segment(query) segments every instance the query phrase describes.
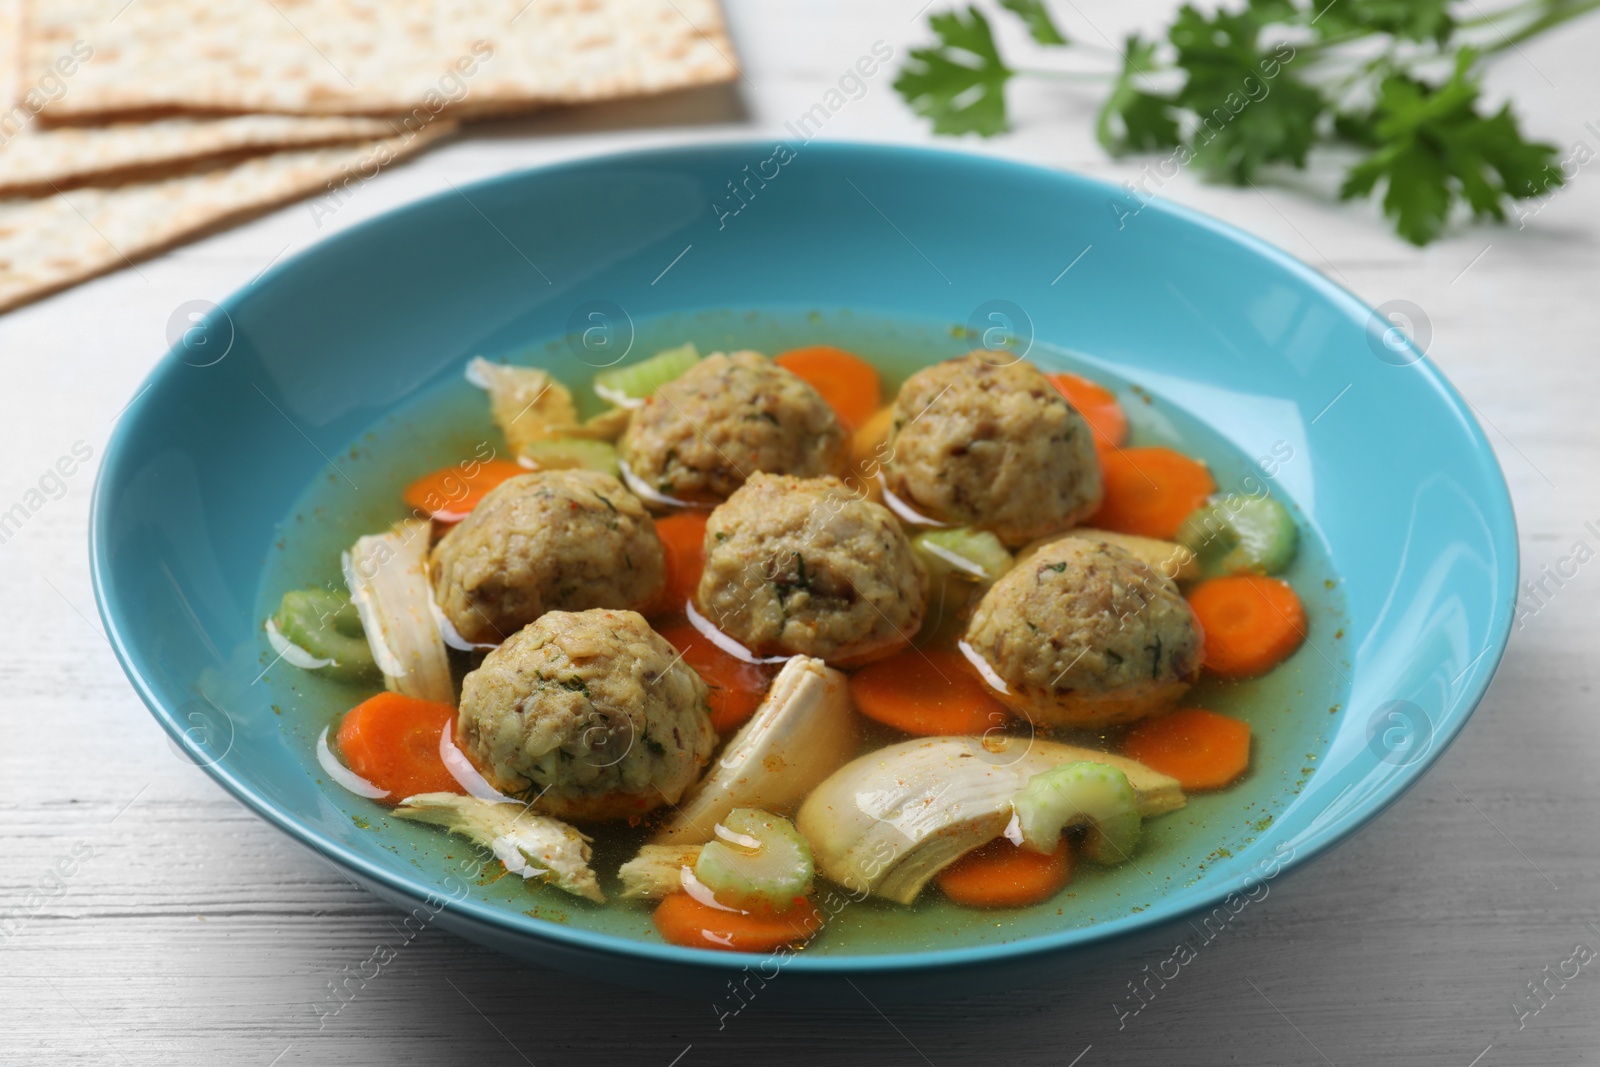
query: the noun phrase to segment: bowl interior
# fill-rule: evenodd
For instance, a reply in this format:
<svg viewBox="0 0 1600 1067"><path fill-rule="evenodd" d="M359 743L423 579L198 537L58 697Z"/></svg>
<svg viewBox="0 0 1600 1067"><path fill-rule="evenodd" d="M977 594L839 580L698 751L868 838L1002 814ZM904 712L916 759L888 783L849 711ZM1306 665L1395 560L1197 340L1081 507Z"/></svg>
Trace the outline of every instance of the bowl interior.
<svg viewBox="0 0 1600 1067"><path fill-rule="evenodd" d="M1151 402L1130 407L1142 440L1181 442L1213 463L1225 488L1254 472L1296 507L1309 543L1293 577L1314 608L1311 643L1258 700L1256 772L1241 789L1203 799L1155 840L1144 878L1085 879L1071 915L1037 909L1002 926L935 915L923 940L874 935L873 905L859 905L859 937L788 963L807 970L920 967L1063 947L1142 927L1218 901L1324 849L1401 793L1459 729L1492 675L1508 630L1516 578L1515 531L1504 484L1486 442L1447 383L1364 306L1291 258L1208 220L1069 175L956 154L862 146L722 146L617 156L510 176L436 197L345 233L272 270L165 358L146 393L122 418L96 487L93 557L99 605L120 658L158 720L221 782L261 814L351 870L401 895L447 897L478 923L571 946L703 962L703 954L645 942L645 913L596 912L503 882L481 885L470 847L380 818L382 812L323 781L312 754L317 732L350 694L273 662L259 623L284 588L337 577L329 553L395 516L395 492L433 451L448 461L484 437L483 402L459 378L471 355L518 356L579 383L623 352L639 355L691 337L705 348L851 343L906 368L964 351L992 325L1033 346L1030 357L1144 389Z"/></svg>

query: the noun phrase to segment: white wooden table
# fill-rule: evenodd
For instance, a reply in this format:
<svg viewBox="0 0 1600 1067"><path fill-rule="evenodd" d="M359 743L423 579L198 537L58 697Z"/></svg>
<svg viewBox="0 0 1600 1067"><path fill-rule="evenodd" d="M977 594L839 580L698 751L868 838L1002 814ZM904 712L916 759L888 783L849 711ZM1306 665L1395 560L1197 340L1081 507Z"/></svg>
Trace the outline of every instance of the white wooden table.
<svg viewBox="0 0 1600 1067"><path fill-rule="evenodd" d="M502 171L621 148L778 133L880 39L901 55L923 37L916 0L733 0L730 13L748 76L733 87L561 113L479 130L373 181L320 230L303 204L0 318L0 511L21 499L74 446L94 454L0 551L0 831L0 909L16 921L0 939L0 1061L7 1063L243 1064L636 1063L659 1067L814 1060L892 1064L1169 1062L1174 1064L1405 1063L1453 1067L1600 1062L1600 964L1555 977L1579 943L1600 949L1600 719L1595 706L1599 563L1557 583L1517 632L1487 701L1425 781L1357 837L1253 907L1120 1032L1112 1004L1149 958L1136 958L1072 992L817 1012L796 1009L776 991L719 1029L711 1005L620 991L528 967L429 929L337 1016L317 1023L328 985L390 935L396 914L243 809L173 751L128 686L101 634L89 586L85 535L92 479L112 422L162 352L168 315L191 298L219 300L281 256L397 204ZM1312 191L1332 184L1328 171L1243 192L1175 179L1163 193L1276 241L1372 303L1405 298L1424 309L1434 334L1430 352L1472 403L1501 458L1518 507L1525 575L1562 565L1578 541L1600 550L1600 423L1600 163L1590 164L1523 228L1472 228L1421 252L1397 242L1368 205L1335 205ZM1493 76L1545 139L1600 151L1600 17L1507 56ZM1091 140L1094 95L1050 84L1015 89L1018 133L964 147L1124 180L1141 162L1109 162ZM880 78L828 124L828 137L922 142L932 140ZM1168 4L1062 0L1054 5L1069 33L1099 43L1162 20Z"/></svg>

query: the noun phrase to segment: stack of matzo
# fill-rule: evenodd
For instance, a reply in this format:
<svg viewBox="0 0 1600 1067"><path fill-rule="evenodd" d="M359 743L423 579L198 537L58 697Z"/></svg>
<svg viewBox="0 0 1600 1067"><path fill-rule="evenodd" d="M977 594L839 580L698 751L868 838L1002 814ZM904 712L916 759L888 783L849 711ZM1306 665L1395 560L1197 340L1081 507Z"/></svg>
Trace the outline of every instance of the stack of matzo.
<svg viewBox="0 0 1600 1067"><path fill-rule="evenodd" d="M665 91L730 80L738 74L716 0L0 0L0 311L130 262L214 226L373 172L450 131L462 120L557 104Z"/></svg>

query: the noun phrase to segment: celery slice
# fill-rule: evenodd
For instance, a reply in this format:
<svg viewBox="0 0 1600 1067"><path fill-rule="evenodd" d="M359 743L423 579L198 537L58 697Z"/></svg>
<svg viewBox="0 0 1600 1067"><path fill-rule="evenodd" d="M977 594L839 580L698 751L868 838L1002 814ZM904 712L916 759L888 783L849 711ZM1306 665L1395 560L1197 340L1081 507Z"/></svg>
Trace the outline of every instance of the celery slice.
<svg viewBox="0 0 1600 1067"><path fill-rule="evenodd" d="M951 576L986 584L993 583L1013 566L1013 558L998 538L991 532L960 527L923 531L912 538L912 546L933 578Z"/></svg>
<svg viewBox="0 0 1600 1067"><path fill-rule="evenodd" d="M576 468L605 472L615 477L620 476L617 452L609 442L574 438L550 438L525 444L519 456L537 470L571 469Z"/></svg>
<svg viewBox="0 0 1600 1067"><path fill-rule="evenodd" d="M1178 540L1196 553L1203 575L1212 576L1245 573L1277 574L1286 568L1295 556L1298 545L1298 528L1284 507L1273 498L1226 494L1197 509L1184 522L1178 533Z"/></svg>
<svg viewBox="0 0 1600 1067"><path fill-rule="evenodd" d="M378 672L357 611L350 599L339 593L317 588L286 591L272 620L279 633L291 643L318 659L334 661L322 669L329 675L350 679L357 679L374 675Z"/></svg>
<svg viewBox="0 0 1600 1067"><path fill-rule="evenodd" d="M1124 772L1105 764L1083 761L1058 766L1031 776L1026 787L1012 800L1016 826L1025 847L1047 854L1055 851L1064 828L1088 822L1089 829L1084 844L1084 853L1095 862L1108 865L1122 862L1131 856L1139 841L1142 825L1137 794Z"/></svg>
<svg viewBox="0 0 1600 1067"><path fill-rule="evenodd" d="M620 407L637 407L661 386L674 380L694 366L701 358L692 342L681 346L663 351L639 363L605 370L594 377L594 388L597 394L609 402Z"/></svg>
<svg viewBox="0 0 1600 1067"><path fill-rule="evenodd" d="M694 863L694 876L708 888L720 904L738 908L763 907L782 912L792 907L795 900L809 894L815 873L810 845L789 820L758 809L736 807L715 827L716 839L704 845Z"/></svg>

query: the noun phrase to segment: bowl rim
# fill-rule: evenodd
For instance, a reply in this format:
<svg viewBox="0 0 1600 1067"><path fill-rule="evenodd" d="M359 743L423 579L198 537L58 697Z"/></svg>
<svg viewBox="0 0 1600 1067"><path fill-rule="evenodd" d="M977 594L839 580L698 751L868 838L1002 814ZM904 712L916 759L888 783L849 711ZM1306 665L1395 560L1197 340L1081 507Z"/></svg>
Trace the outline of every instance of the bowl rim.
<svg viewBox="0 0 1600 1067"><path fill-rule="evenodd" d="M927 972L1024 960L1097 945L1176 922L1217 905L1266 879L1248 872L1196 883L1194 893L1153 902L1142 911L1085 926L993 945L841 956L790 954L781 967L795 972L834 976ZM1342 812L1321 817L1296 835L1294 848L1271 877L1300 866L1351 836L1405 794L1449 747L1481 701L1503 657L1513 621L1520 562L1515 550L1501 554L1486 651L1469 666L1465 683L1440 713L1426 754L1398 769ZM141 670L111 591L106 525L112 483L128 447L130 417L176 374L180 363L169 348L142 383L115 426L96 475L89 518L90 571L96 605L114 654L143 703L176 745L185 746L184 731ZM738 972L774 959L773 953L739 953L686 948L562 925L468 899L448 901L443 912L520 939L550 942L561 948L720 972ZM817 141L804 144L807 154L840 158L870 156L934 168L953 165L1073 185L1114 198L1126 194L1122 187L1065 169L969 151L865 141ZM373 862L286 814L252 785L216 760L198 764L210 777L253 812L316 853L389 890L420 902L438 898L434 890L399 870ZM1519 542L1507 479L1469 404L1424 353L1411 365L1463 426L1474 446L1471 458L1495 492L1492 500L1480 500L1491 542L1513 549ZM1229 223L1157 195L1142 205L1183 224L1199 227L1268 262L1302 282L1340 311L1370 317L1374 310L1348 290L1285 251ZM772 140L742 138L691 142L590 155L509 171L462 186L468 191L515 185L529 177L618 165L665 164L697 155L769 151ZM260 283L296 269L304 259L460 195L453 188L410 201L341 230L275 264L221 302L227 311Z"/></svg>

